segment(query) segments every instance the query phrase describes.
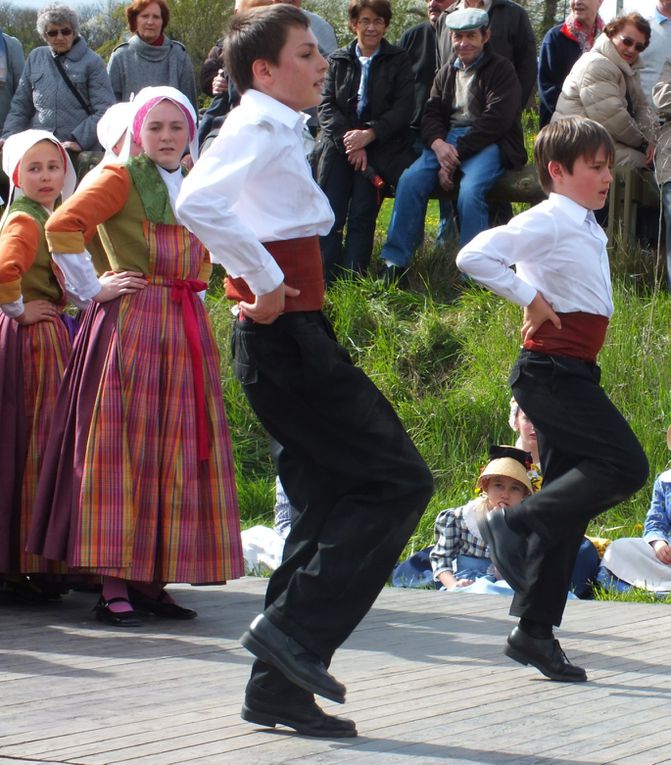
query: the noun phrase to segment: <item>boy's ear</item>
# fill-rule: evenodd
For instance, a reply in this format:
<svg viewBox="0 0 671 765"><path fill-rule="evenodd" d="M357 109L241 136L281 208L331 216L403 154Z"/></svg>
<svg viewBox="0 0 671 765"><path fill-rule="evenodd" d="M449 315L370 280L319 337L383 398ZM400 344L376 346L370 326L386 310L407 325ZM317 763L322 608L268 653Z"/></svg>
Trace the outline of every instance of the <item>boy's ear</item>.
<svg viewBox="0 0 671 765"><path fill-rule="evenodd" d="M563 179L566 173L566 169L563 164L555 160L551 160L548 164L548 171L550 176L553 181Z"/></svg>
<svg viewBox="0 0 671 765"><path fill-rule="evenodd" d="M270 63L265 59L258 58L254 60L252 64L252 74L254 81L262 85L268 83L272 78L272 73Z"/></svg>

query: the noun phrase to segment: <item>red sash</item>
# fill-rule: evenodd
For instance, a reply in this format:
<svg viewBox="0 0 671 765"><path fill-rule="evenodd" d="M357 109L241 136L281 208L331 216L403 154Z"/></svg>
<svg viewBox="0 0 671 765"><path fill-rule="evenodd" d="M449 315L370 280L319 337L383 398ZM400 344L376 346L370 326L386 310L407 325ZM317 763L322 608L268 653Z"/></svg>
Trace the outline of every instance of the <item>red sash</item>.
<svg viewBox="0 0 671 765"><path fill-rule="evenodd" d="M550 354L568 356L595 363L597 355L604 343L609 321L607 317L580 312L558 313L563 328L559 330L548 320L540 327L532 338L523 344L524 349Z"/></svg>
<svg viewBox="0 0 671 765"><path fill-rule="evenodd" d="M284 283L301 291L299 296L286 298L285 312L306 311L317 311L322 309L324 294L324 282L322 261L319 245L319 237L314 236L267 243L263 244L284 273ZM235 278L228 276L225 281L225 293L227 298L238 302L243 301L251 303L255 302L255 296L243 278Z"/></svg>

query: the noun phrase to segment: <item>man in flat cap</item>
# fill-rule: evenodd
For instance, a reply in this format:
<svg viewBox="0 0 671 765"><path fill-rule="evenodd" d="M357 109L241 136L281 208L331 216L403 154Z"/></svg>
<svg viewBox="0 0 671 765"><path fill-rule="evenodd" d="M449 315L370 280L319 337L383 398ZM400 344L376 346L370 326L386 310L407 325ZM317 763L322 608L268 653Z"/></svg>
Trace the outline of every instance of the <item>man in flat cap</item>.
<svg viewBox="0 0 671 765"><path fill-rule="evenodd" d="M520 119L521 105L520 84L510 61L490 51L487 44L490 37L487 13L481 9L465 8L445 17L450 29L454 58L437 73L424 113L421 130L424 147L422 154L401 176L397 187L394 207L386 242L381 253L385 266L384 278L388 281L398 279L407 268L415 249L422 242L427 201L438 181L448 191L459 182L457 201L461 247L488 226L487 193L506 169L519 169L527 160Z"/></svg>
<svg viewBox="0 0 671 765"><path fill-rule="evenodd" d="M535 35L526 9L512 0L456 0L441 15L436 24L438 66L442 66L453 58L451 42L451 28L448 21L451 14L465 8L478 8L487 12L491 34L489 46L492 51L508 59L513 65L520 83L522 104L526 105L536 84L537 68L537 52Z"/></svg>

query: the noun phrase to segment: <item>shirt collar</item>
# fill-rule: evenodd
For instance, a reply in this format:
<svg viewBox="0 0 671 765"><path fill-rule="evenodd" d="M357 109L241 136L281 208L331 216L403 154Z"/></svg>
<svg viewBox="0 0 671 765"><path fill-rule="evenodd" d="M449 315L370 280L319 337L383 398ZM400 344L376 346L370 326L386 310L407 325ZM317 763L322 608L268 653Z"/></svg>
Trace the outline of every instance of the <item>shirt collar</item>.
<svg viewBox="0 0 671 765"><path fill-rule="evenodd" d="M254 89L249 89L242 95L240 104L260 118L267 118L280 123L293 130L298 132L302 131L307 116L303 112L298 112L270 96Z"/></svg>
<svg viewBox="0 0 671 765"><path fill-rule="evenodd" d="M484 50L468 67L464 66L460 58L458 57L454 60L453 65L457 70L467 71L476 67L479 66L484 56Z"/></svg>
<svg viewBox="0 0 671 765"><path fill-rule="evenodd" d="M588 215L592 211L579 204L569 197L552 191L549 195L549 200L552 205L560 209L578 224L584 223Z"/></svg>
<svg viewBox="0 0 671 765"><path fill-rule="evenodd" d="M653 15L654 21L661 25L661 24L671 21L671 19L660 12L656 6Z"/></svg>

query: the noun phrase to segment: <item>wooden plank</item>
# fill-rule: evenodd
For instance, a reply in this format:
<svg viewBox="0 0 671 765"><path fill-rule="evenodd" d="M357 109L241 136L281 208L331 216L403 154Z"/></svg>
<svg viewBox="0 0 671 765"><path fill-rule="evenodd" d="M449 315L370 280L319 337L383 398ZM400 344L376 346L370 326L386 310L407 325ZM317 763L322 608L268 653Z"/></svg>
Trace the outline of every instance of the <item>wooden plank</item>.
<svg viewBox="0 0 671 765"><path fill-rule="evenodd" d="M665 733L669 673L666 640L671 624L671 611L664 606L570 601L560 639L570 658L587 668L591 682L575 685L546 682L534 669L520 667L501 654L505 638L514 623L508 615L508 597L385 589L369 615L336 656L331 670L349 686L346 705L324 704L327 710L355 718L361 735L356 739L333 741L297 737L285 730L259 730L238 718L251 658L238 644L239 636L262 605L266 581L247 578L220 588L177 588L180 601L200 611L195 622L170 623L149 617L139 630L115 630L96 623L89 612L95 597L75 592L54 609L3 607L0 648L0 765L21 762L81 765L180 765L297 763L301 765L411 763L551 765L601 764L652 765L668 759L671 732Z"/></svg>

